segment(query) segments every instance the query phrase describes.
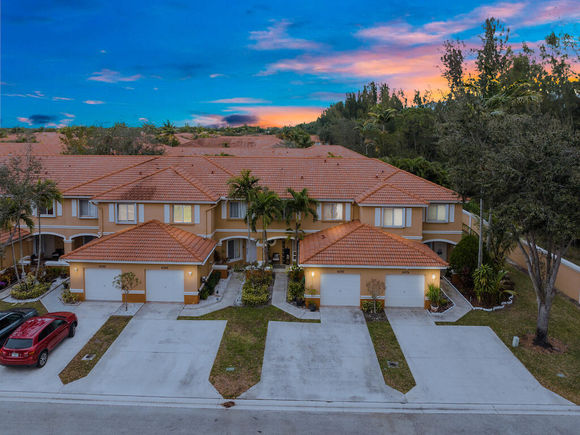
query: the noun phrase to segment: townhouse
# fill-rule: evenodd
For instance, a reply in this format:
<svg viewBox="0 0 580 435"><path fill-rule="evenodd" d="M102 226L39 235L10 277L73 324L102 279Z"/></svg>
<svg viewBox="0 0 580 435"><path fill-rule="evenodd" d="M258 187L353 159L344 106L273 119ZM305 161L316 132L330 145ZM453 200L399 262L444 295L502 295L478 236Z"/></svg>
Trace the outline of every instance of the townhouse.
<svg viewBox="0 0 580 435"><path fill-rule="evenodd" d="M55 180L63 194L63 201L48 209L34 211L42 226L44 256L71 265L71 289L85 300L120 300L122 296L112 285L112 278L122 271L134 271L141 282L129 295L130 301L173 301L197 303L199 290L212 269L224 269L240 262L287 264L296 259L306 267L306 286L316 291L310 298L323 305L357 305L368 296L367 284L372 278L386 281L386 305L417 306L424 304L424 293L430 283L439 284L439 275L451 250L462 236L462 204L456 193L380 161L363 157L300 157L295 154L284 156L42 156L43 176ZM300 242L299 257L292 249L291 236L284 221L273 223L268 230L270 259L262 259L261 232L249 234L244 219L246 204L228 197L228 180L247 168L266 186L288 199L287 189L308 189L310 196L318 200L318 221L308 217L301 222L306 238ZM36 239L38 224L33 232Z"/></svg>

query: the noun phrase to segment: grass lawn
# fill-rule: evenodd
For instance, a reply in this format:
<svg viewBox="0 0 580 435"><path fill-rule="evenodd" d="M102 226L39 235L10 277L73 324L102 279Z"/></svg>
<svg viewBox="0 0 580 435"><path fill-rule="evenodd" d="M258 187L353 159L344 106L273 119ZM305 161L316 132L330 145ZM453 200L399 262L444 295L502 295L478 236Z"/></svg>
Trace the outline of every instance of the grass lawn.
<svg viewBox="0 0 580 435"><path fill-rule="evenodd" d="M46 314L47 310L41 301L37 301L24 303L11 303L0 301L0 311L4 311L13 308L35 308L40 315Z"/></svg>
<svg viewBox="0 0 580 435"><path fill-rule="evenodd" d="M389 386L403 393L407 393L412 388L416 385L414 378L409 368L405 358L390 324L386 318L379 320L367 320L367 325L381 369L385 383ZM398 368L388 368L388 361L394 361L399 363Z"/></svg>
<svg viewBox="0 0 580 435"><path fill-rule="evenodd" d="M568 346L566 352L560 354L556 353L542 353L537 350L520 346L515 349L511 347L512 337L516 335L520 337L535 332L537 309L534 291L527 274L510 266L509 271L516 286L517 295L513 305L501 310L493 312L472 311L452 325L482 325L491 327L500 338L520 360L542 385L575 403L580 405L580 308L569 299L558 294L555 298L552 306L548 333L550 337L558 339ZM565 378L557 377L559 373L564 374Z"/></svg>
<svg viewBox="0 0 580 435"><path fill-rule="evenodd" d="M210 381L224 398L235 398L260 381L266 341L268 321L301 322L318 322L316 321L300 320L273 306L269 305L262 307L231 307L200 317L179 317L180 320L227 320L227 325L210 376ZM226 371L230 367L234 367L235 371Z"/></svg>
<svg viewBox="0 0 580 435"><path fill-rule="evenodd" d="M78 380L88 375L92 369L123 330L131 319L131 317L125 316L111 316L97 332L93 336L63 370L59 375L61 381L65 384ZM82 361L82 357L88 354L95 354L95 358L91 360Z"/></svg>

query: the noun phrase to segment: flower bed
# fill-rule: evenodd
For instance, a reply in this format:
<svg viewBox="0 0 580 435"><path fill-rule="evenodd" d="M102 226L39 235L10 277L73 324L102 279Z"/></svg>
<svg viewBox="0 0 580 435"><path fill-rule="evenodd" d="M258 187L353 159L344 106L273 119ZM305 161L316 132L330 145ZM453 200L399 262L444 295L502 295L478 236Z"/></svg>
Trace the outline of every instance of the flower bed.
<svg viewBox="0 0 580 435"><path fill-rule="evenodd" d="M468 301L472 306L474 310L495 311L493 310L503 309L505 305L513 304L514 294L508 293L508 291L513 291L514 287L513 281L506 275L505 279L502 282L500 290L496 296L492 296L486 299L479 300L473 286L473 281L464 278L460 275L453 275L451 282L457 289Z"/></svg>
<svg viewBox="0 0 580 435"><path fill-rule="evenodd" d="M242 304L248 306L254 306L265 305L270 299L273 282L273 275L271 271L258 269L256 270L250 270L246 271L246 280L242 288Z"/></svg>
<svg viewBox="0 0 580 435"><path fill-rule="evenodd" d="M20 300L32 299L37 298L41 296L47 292L52 284L40 281L37 281L34 274L29 273L24 280L20 283L13 286L10 292L11 296L15 299Z"/></svg>
<svg viewBox="0 0 580 435"><path fill-rule="evenodd" d="M212 271L207 280L201 289L199 293L200 299L205 300L212 294L214 293L216 285L217 285L220 279L221 275L220 271L215 270Z"/></svg>

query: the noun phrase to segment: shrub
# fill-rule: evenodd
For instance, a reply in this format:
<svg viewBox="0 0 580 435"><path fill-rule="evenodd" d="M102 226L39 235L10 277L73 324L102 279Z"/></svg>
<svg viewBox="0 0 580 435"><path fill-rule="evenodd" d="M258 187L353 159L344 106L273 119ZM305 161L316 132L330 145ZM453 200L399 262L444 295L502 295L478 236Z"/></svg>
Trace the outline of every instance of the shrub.
<svg viewBox="0 0 580 435"><path fill-rule="evenodd" d="M42 273L41 273L43 281L50 283L59 278L66 278L70 276L70 269L67 267L48 267L43 269Z"/></svg>
<svg viewBox="0 0 580 435"><path fill-rule="evenodd" d="M516 294L511 290L507 290L501 291L501 282L507 272L503 271L496 272L492 266L485 264L475 270L473 274L474 285L474 289L478 302L480 303L484 302L494 304L499 302L502 293Z"/></svg>
<svg viewBox="0 0 580 435"><path fill-rule="evenodd" d="M36 279L33 273L29 273L24 280L20 283L15 285L11 290L11 296L16 299L22 300L27 299L37 298L41 296L50 288L50 284L36 281Z"/></svg>
<svg viewBox="0 0 580 435"><path fill-rule="evenodd" d="M208 298L208 296L214 293L216 286L220 279L220 271L212 271L199 293L200 299L204 300Z"/></svg>
<svg viewBox="0 0 580 435"><path fill-rule="evenodd" d="M366 300L362 301L362 311L366 313L376 313L377 311L381 311L384 307L384 301L380 300L372 301L374 300ZM376 301L376 306L375 304Z"/></svg>
<svg viewBox="0 0 580 435"><path fill-rule="evenodd" d="M273 281L273 276L272 272L260 269L253 270L246 270L246 281L251 283L255 286L263 285L270 286Z"/></svg>
<svg viewBox="0 0 580 435"><path fill-rule="evenodd" d="M255 286L248 280L244 285L242 289L242 302L244 305L251 306L263 305L267 303L269 299L270 295L269 290L269 286L264 284L259 285Z"/></svg>
<svg viewBox="0 0 580 435"><path fill-rule="evenodd" d="M427 293L427 297L431 303L431 304L435 306L439 306L443 305L446 301L441 292L440 287L435 285L436 284L429 284Z"/></svg>
<svg viewBox="0 0 580 435"><path fill-rule="evenodd" d="M299 282L303 280L304 276L304 271L302 267L296 265L292 265L289 269L287 273L287 275L290 281Z"/></svg>
<svg viewBox="0 0 580 435"><path fill-rule="evenodd" d="M290 281L288 285L288 300L291 301L295 299L298 300L303 300L304 298L305 290L304 285L302 282L298 281Z"/></svg>
<svg viewBox="0 0 580 435"><path fill-rule="evenodd" d="M449 259L450 267L457 273L459 273L470 278L473 272L477 267L478 253L478 245L479 243L478 236L474 235L465 235L451 252ZM483 254L483 263L489 263L489 256L484 245Z"/></svg>
<svg viewBox="0 0 580 435"><path fill-rule="evenodd" d="M66 288L62 291L61 298L62 302L68 304L73 304L78 302L78 296L70 291L70 289Z"/></svg>

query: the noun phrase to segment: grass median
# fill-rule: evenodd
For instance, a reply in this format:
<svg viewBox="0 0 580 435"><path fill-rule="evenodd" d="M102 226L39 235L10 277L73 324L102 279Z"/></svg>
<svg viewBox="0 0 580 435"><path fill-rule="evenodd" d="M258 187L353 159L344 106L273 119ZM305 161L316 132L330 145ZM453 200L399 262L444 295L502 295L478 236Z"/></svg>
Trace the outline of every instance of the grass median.
<svg viewBox="0 0 580 435"><path fill-rule="evenodd" d="M41 301L28 302L22 303L11 303L0 301L0 311L5 311L16 308L35 308L40 316L47 313L47 310Z"/></svg>

